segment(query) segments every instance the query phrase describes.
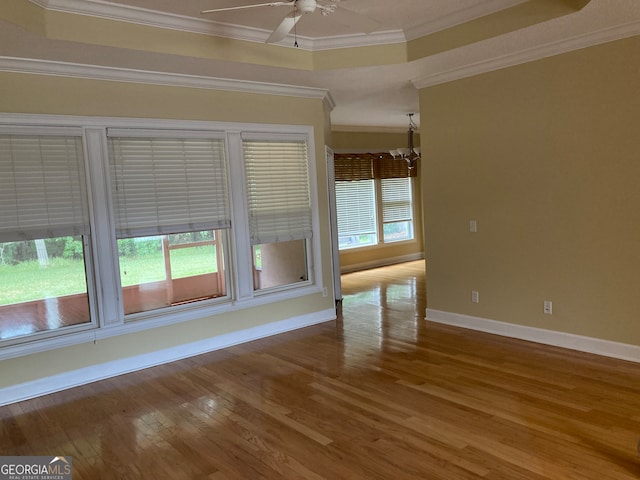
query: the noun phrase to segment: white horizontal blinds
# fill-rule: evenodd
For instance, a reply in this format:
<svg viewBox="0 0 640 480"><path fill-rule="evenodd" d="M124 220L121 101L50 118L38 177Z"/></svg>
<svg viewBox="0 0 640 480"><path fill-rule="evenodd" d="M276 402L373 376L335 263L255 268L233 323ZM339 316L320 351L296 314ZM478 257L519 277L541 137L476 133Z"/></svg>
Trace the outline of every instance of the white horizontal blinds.
<svg viewBox="0 0 640 480"><path fill-rule="evenodd" d="M250 240L253 245L311 238L312 234L312 216L310 194L308 157L306 141L298 140L260 140L244 139L243 144L247 188Z"/></svg>
<svg viewBox="0 0 640 480"><path fill-rule="evenodd" d="M82 141L81 136L55 135L32 135L0 134L0 242L6 242L88 234L89 229Z"/></svg>
<svg viewBox="0 0 640 480"><path fill-rule="evenodd" d="M122 238L218 229L230 227L230 215L223 139L152 137L138 138L131 136L109 136L109 146L112 198L115 212L116 236ZM111 130L108 135L119 133Z"/></svg>
<svg viewBox="0 0 640 480"><path fill-rule="evenodd" d="M412 220L412 200L411 177L405 177L403 178L385 178L381 179L383 220L384 223L404 221Z"/></svg>
<svg viewBox="0 0 640 480"><path fill-rule="evenodd" d="M336 182L336 200L338 231L340 236L348 236L371 233L375 235L376 229L376 221L375 198L374 180L345 181Z"/></svg>

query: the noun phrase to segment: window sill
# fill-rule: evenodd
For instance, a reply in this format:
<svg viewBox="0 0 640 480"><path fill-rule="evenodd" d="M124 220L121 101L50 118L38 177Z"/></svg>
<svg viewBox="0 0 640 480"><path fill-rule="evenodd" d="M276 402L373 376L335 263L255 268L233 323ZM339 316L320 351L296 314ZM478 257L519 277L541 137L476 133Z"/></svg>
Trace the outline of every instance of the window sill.
<svg viewBox="0 0 640 480"><path fill-rule="evenodd" d="M367 245L359 247L353 247L339 250L339 253L342 254L350 252L358 252L370 250L378 250L386 248L394 247L400 245L404 245L417 244L416 238L408 240L398 240L398 241L382 243L382 242L375 245Z"/></svg>
<svg viewBox="0 0 640 480"><path fill-rule="evenodd" d="M134 320L130 319L123 324L110 325L88 330L64 333L51 337L34 340L23 343L0 347L0 361L9 359L91 342L157 328L245 309L296 298L322 293L322 288L316 285L309 285L298 288L294 288L262 295L242 300L229 301L205 306L191 306L181 309L136 316Z"/></svg>

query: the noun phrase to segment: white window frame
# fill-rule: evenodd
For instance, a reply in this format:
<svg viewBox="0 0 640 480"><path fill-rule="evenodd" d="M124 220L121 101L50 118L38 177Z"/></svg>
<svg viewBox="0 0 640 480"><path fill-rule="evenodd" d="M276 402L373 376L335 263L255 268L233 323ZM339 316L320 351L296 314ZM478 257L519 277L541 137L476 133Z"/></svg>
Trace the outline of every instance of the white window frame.
<svg viewBox="0 0 640 480"><path fill-rule="evenodd" d="M386 180L394 180L392 179L373 179L376 183L376 191L377 195L376 199L379 206L378 210L379 228L379 242L385 245L398 244L415 241L415 228L414 224L415 202L415 187L414 177L402 177L408 179L411 198L410 203L411 217L409 218L398 219L393 221L384 221L384 214L385 204L383 200L383 182ZM385 241L384 234L384 226L387 224L396 223L399 222L410 222L413 236L409 239Z"/></svg>
<svg viewBox="0 0 640 480"><path fill-rule="evenodd" d="M251 288L253 292L252 296L258 298L265 295L271 295L277 292L284 295L287 291L311 286L315 284L320 284L321 280L318 276L319 270L314 267L320 264L319 225L317 202L317 185L315 173L315 150L313 146L312 135L272 133L245 131L240 136L240 140L259 141L306 142L307 146L309 185L311 207L312 237L305 240L306 246L307 279L296 283L256 290L252 280ZM246 221L247 235L250 239L249 219L247 214ZM254 247L250 245L249 256L253 273L252 251ZM243 171L245 171L244 156L242 154ZM242 185L248 185L245 178ZM248 213L249 208L242 209ZM247 197L245 193L244 197L246 202Z"/></svg>
<svg viewBox="0 0 640 480"><path fill-rule="evenodd" d="M82 129L91 227L91 249L86 264L90 295L94 297L92 301L92 323L89 328L82 326L84 331L57 335L53 332L41 341L32 336L22 343L0 346L0 360L145 330L287 299L322 293L322 271L314 127L302 125L267 125L263 124L149 119L20 114L0 114L0 128L25 130L52 127L71 127ZM127 322L123 313L115 232L108 161L107 132L108 128L121 129L165 131L170 135L176 135L186 131L203 133L225 139L232 226L226 248L229 297L227 301L195 303L135 314L141 321ZM244 168L242 157L242 139L245 135L253 139L295 139L307 142L312 213L312 238L308 240L308 281L264 291L254 291L252 265L250 254L249 230L246 205Z"/></svg>
<svg viewBox="0 0 640 480"><path fill-rule="evenodd" d="M109 138L156 138L211 139L224 141L225 137L223 132L216 130L163 129L129 128L108 127L106 131L107 143ZM119 318L123 318L125 322L152 319L156 317L178 315L184 311L201 309L219 304L232 298L233 289L227 288L227 294L223 297L161 308L128 314L124 314L124 307L121 294L119 294L118 308ZM108 153L105 164L107 180L109 186L109 204L111 208L110 216L114 220L113 213L114 206L112 192L110 165L110 159ZM229 247L229 229L225 229L222 239L224 264L229 265L228 251ZM115 238L115 253L117 269L115 273L120 291L122 290L117 242L118 238ZM225 285L230 286L229 269L225 267ZM227 189L229 186L229 176L227 172Z"/></svg>
<svg viewBox="0 0 640 480"><path fill-rule="evenodd" d="M349 192L352 197L354 193L359 194L362 192L359 188L367 181L366 190L367 196L371 196L372 204L369 209L371 212L372 217L366 222L360 222L363 223L370 223L373 228L370 232L362 232L358 233L354 232L339 232L338 235L339 238L344 235L350 233L363 234L372 234L375 239L374 243L359 245L347 246L340 248L341 251L363 248L377 246L379 243L379 223L380 221L377 206L378 202L376 197L378 196L375 179L348 181L336 181L336 211L338 208L339 200L338 191L340 190L340 186L350 186L358 188L358 192ZM338 213L338 228L340 228L340 217ZM350 210L350 206L349 205L343 206Z"/></svg>
<svg viewBox="0 0 640 480"><path fill-rule="evenodd" d="M87 332L99 327L100 312L96 292L97 276L95 266L95 235L90 227L89 232L82 236L84 249L84 268L86 276L88 298L89 302L90 322L65 327L61 329L54 329L37 332L23 337L5 339L0 342L0 348L19 348L23 343L42 342L64 335L70 335L74 333ZM89 225L91 225L93 217L91 185L86 146L82 128L63 125L20 126L12 124L6 126L0 122L0 134L24 136L48 136L73 137L82 139L83 157L85 177L86 205L89 217Z"/></svg>
<svg viewBox="0 0 640 480"><path fill-rule="evenodd" d="M266 299L277 298L283 300L298 296L298 292L315 293L322 290L322 281L320 243L315 148L313 128L304 126L290 126L288 134L274 126L254 125L254 129L249 126L245 130L228 132L227 143L230 153L236 160L229 165L230 175L243 180L238 188L232 189L232 221L235 247L242 253L234 256L237 270L245 273L238 276L236 303L265 303ZM312 210L312 238L307 240L307 263L308 279L303 282L260 290L254 290L252 248L250 239L245 170L242 141L246 139L254 140L307 141L310 195Z"/></svg>
<svg viewBox="0 0 640 480"><path fill-rule="evenodd" d="M377 178L373 178L374 190L374 209L376 217L376 229L377 243L372 245L367 245L339 248L340 252L382 248L388 246L399 245L416 242L415 227L415 213L416 209L415 186L415 177L408 177L411 189L411 209L412 217L410 220L412 224L413 238L394 241L384 241L383 203L382 194L382 183L383 179ZM336 184L341 182L335 181ZM389 223L396 223L394 222L386 222Z"/></svg>

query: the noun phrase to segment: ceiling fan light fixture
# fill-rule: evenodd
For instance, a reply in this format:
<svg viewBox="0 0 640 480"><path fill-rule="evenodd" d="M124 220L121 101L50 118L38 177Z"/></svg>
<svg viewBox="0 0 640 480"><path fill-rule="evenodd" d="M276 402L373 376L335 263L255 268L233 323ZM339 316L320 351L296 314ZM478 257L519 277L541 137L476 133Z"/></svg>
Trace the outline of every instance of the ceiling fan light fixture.
<svg viewBox="0 0 640 480"><path fill-rule="evenodd" d="M300 13L305 14L309 14L315 12L318 5L316 0L296 0L294 3L296 8Z"/></svg>

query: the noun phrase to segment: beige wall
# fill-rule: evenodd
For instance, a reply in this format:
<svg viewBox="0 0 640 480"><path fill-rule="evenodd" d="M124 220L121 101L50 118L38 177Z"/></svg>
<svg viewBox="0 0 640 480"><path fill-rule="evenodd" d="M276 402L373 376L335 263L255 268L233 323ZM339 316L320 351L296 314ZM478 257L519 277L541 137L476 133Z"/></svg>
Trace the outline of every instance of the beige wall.
<svg viewBox="0 0 640 480"><path fill-rule="evenodd" d="M422 216L422 206L420 200L422 194L420 177L414 179L414 198L416 199L414 213L414 221L415 241L386 244L374 247L367 247L349 250L340 251L340 263L341 271L345 272L365 268L392 263L406 259L413 259L421 257L423 253ZM381 152L407 145L407 132L392 133L388 132L339 131L332 131L332 146L336 152L344 153ZM414 139L416 146L420 145L420 136L415 134Z"/></svg>
<svg viewBox="0 0 640 480"><path fill-rule="evenodd" d="M275 96L193 88L182 88L119 82L80 79L52 76L0 73L0 111L7 113L39 113L73 115L127 117L132 118L156 118L188 120L297 124L314 126L318 151L323 151L324 139L324 109L322 100L284 96Z"/></svg>
<svg viewBox="0 0 640 480"><path fill-rule="evenodd" d="M340 130L334 130L332 134L332 145L335 151L344 153L383 152L402 147L407 145L407 130L402 130L389 132L367 131L365 127L355 128L349 131L349 127L341 127ZM420 146L420 133L414 133L414 142L416 146Z"/></svg>
<svg viewBox="0 0 640 480"><path fill-rule="evenodd" d="M227 92L189 88L169 87L32 75L0 73L0 112L16 113L129 117L310 125L314 127L316 149L322 264L323 278L321 284L331 291L332 285L324 147L325 108L321 99L312 99ZM328 310L334 308L333 299L319 294L292 299L145 331L123 335L91 343L0 361L0 388L35 380L89 366L169 348L273 322Z"/></svg>
<svg viewBox="0 0 640 480"><path fill-rule="evenodd" d="M266 288L292 284L309 278L309 273L306 266L307 262L305 245L307 240L294 240L290 241L264 244L260 245L261 251L261 255L262 267L259 273L260 288Z"/></svg>
<svg viewBox="0 0 640 480"><path fill-rule="evenodd" d="M526 28L528 26L544 22L557 17L570 14L584 7L590 0L530 0L513 6L449 28L409 41L407 47L409 60L415 60L491 38L504 34Z"/></svg>
<svg viewBox="0 0 640 480"><path fill-rule="evenodd" d="M420 92L423 139L423 171L428 308L636 345L640 345L638 277L640 270L640 223L638 219L640 164L640 70L636 60L640 55L640 37L635 37L424 89ZM553 315L543 315L543 300L553 300ZM480 291L480 304L471 304L471 289ZM469 220L478 220L478 234L469 233Z"/></svg>

